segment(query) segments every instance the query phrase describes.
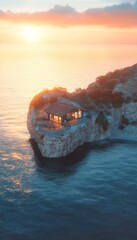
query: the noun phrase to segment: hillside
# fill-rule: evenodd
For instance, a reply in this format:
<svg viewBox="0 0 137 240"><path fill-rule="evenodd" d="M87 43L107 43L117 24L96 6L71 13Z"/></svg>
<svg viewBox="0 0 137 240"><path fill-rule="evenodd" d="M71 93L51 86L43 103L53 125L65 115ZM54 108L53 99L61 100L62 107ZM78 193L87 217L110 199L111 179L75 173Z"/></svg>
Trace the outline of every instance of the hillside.
<svg viewBox="0 0 137 240"><path fill-rule="evenodd" d="M108 107L121 107L123 103L128 103L133 101L136 102L137 100L137 64L126 68L116 70L112 72L109 72L105 75L97 77L96 81L92 83L85 89L77 88L73 93L69 93L66 89L61 87L55 88L51 90L46 89L41 92L35 96L32 100L30 104L30 109L32 106L38 109L55 102L62 98L71 101L81 104L85 109L96 110Z"/></svg>
<svg viewBox="0 0 137 240"><path fill-rule="evenodd" d="M31 138L36 141L40 150L41 154L45 157L53 158L66 156L74 151L78 147L87 142L91 142L108 139L118 138L136 140L137 132L137 91L136 93L137 85L137 64L130 67L110 72L103 76L98 77L95 82L91 84L85 89L78 88L72 93L68 93L66 89L62 88L55 88L51 90L46 89L35 96L31 101L27 118L27 125ZM66 104L75 107L81 108L84 114L78 119L72 119L61 123L49 118L48 109L55 104ZM57 118L58 115L53 113Z"/></svg>
<svg viewBox="0 0 137 240"><path fill-rule="evenodd" d="M133 65L133 66L121 69L116 70L112 72L110 72L105 75L99 76L96 80L96 81L92 83L87 87L86 91L88 96L99 106L105 105L109 105L114 107L117 106L121 106L124 102L127 103L131 101L137 101L137 64Z"/></svg>

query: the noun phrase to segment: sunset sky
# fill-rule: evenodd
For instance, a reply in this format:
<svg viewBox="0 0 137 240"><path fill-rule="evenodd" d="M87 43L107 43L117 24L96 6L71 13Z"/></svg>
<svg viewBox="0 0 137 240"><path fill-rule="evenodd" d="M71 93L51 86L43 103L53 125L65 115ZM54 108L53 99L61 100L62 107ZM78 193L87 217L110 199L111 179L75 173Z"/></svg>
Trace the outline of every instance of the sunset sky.
<svg viewBox="0 0 137 240"><path fill-rule="evenodd" d="M85 0L72 0L67 1L61 0L57 1L53 0L48 1L40 0L11 0L13 1L5 0L0 0L0 43L29 43L31 42L47 44L137 44L137 1L131 0L127 1L117 0L108 1L110 0Z"/></svg>

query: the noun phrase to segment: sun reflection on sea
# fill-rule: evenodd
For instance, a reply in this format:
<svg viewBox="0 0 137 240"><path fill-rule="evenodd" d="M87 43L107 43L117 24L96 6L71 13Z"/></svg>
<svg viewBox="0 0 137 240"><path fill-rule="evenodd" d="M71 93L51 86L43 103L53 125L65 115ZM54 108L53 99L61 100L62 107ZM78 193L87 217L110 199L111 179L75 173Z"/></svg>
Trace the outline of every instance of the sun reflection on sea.
<svg viewBox="0 0 137 240"><path fill-rule="evenodd" d="M11 155L11 157L15 160L22 160L23 159L23 155L20 153L16 152L12 152Z"/></svg>
<svg viewBox="0 0 137 240"><path fill-rule="evenodd" d="M9 184L10 183L8 188L7 188L9 192L16 192L21 191L19 192L24 193L28 194L32 192L32 188L31 190L30 188L23 185L23 179L18 177L18 178L14 176L10 176L8 179Z"/></svg>
<svg viewBox="0 0 137 240"><path fill-rule="evenodd" d="M35 171L35 163L31 160L33 155L32 156L32 151L29 147L29 142L25 139L20 141L19 139L15 138L8 138L6 133L4 133L3 138L5 134L5 138L6 140L4 146L8 145L8 148L3 147L0 151L0 176L2 183L1 188L0 186L1 193L0 193L3 198L5 198L5 200L9 202L15 201L15 195L17 192L22 195L23 199L24 198L28 197L26 196L32 193L32 189L30 179L34 175ZM9 192L11 194L6 197L5 196L5 191Z"/></svg>

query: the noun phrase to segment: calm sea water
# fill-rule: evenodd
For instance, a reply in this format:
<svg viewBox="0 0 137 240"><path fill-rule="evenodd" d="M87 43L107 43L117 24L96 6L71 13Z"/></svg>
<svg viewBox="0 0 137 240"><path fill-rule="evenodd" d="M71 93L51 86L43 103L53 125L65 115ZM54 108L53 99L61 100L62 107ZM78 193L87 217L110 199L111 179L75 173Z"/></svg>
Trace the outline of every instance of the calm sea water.
<svg viewBox="0 0 137 240"><path fill-rule="evenodd" d="M96 76L115 68L133 64L137 62L137 46L96 46L74 47L67 49L59 47L54 49L42 47L36 50L34 46L30 47L9 45L2 45L0 48L0 84L1 88L0 99L0 240L65 240L137 240L137 234L137 149L136 151L137 142L122 141L110 142L103 142L96 144L86 144L67 158L49 161L42 158L36 148L29 141L29 135L26 128L26 118L29 102L34 94L47 87L57 86L63 86L71 90L77 87L86 87Z"/></svg>

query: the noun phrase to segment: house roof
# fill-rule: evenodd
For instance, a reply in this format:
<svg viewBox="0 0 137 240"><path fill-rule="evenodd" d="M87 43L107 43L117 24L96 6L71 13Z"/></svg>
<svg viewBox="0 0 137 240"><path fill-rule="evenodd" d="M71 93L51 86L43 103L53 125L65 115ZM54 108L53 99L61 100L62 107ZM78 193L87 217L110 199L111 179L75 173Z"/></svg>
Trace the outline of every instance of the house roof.
<svg viewBox="0 0 137 240"><path fill-rule="evenodd" d="M66 114L73 110L76 110L80 108L78 107L77 107L70 105L62 103L56 103L58 102L54 103L47 108L46 111L47 113L62 117Z"/></svg>

